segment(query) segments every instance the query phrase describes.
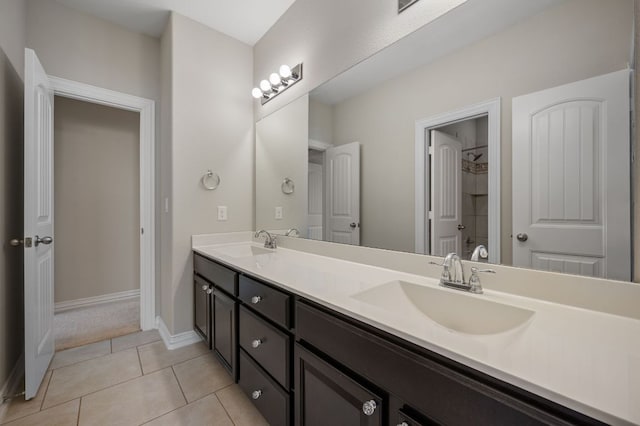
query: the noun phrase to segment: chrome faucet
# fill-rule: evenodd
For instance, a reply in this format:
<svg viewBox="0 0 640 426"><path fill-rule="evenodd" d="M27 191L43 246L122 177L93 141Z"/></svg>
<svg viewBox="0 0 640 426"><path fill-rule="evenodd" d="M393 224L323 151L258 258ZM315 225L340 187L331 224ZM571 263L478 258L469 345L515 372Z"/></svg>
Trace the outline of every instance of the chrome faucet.
<svg viewBox="0 0 640 426"><path fill-rule="evenodd" d="M483 259L487 259L488 257L488 252L485 246L483 245L479 245L477 246L476 246L471 256L470 260L476 262L478 262L480 258Z"/></svg>
<svg viewBox="0 0 640 426"><path fill-rule="evenodd" d="M495 273L495 271L491 269L479 269L475 267L471 268L472 275L467 283L465 281L464 276L464 272L461 259L457 254L452 252L446 255L443 264L437 264L443 266L443 269L440 280L440 285L444 287L471 292L477 294L482 294L483 292L478 273L482 272L491 273ZM432 264L436 264L438 263L430 262Z"/></svg>
<svg viewBox="0 0 640 426"><path fill-rule="evenodd" d="M285 236L292 236L293 233L293 236L298 237L300 236L300 233L298 229L296 228L291 228L286 231Z"/></svg>
<svg viewBox="0 0 640 426"><path fill-rule="evenodd" d="M268 231L264 230L260 230L255 233L254 237L258 239L261 234L265 234L265 240L264 247L266 248L273 249L277 248L277 244L276 237L271 235Z"/></svg>

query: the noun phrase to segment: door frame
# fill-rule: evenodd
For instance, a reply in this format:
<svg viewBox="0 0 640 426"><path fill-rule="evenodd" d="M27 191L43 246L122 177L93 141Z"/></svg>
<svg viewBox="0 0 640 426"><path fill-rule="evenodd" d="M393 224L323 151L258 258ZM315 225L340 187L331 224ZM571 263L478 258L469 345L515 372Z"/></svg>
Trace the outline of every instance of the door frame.
<svg viewBox="0 0 640 426"><path fill-rule="evenodd" d="M488 219L489 259L491 263L500 263L500 228L501 198L500 174L501 142L501 97L463 107L459 109L417 120L415 124L415 252L419 254L425 254L427 246L430 237L429 232L427 207L430 194L430 167L427 148L430 144L430 131L442 126L483 116L488 116L488 157L490 165L488 175Z"/></svg>
<svg viewBox="0 0 640 426"><path fill-rule="evenodd" d="M139 171L140 199L140 225L141 229L140 242L140 326L142 330L156 329L155 306L155 142L155 101L123 93L53 76L49 76L54 91L54 95L135 112L140 114L140 133L139 137L140 157Z"/></svg>

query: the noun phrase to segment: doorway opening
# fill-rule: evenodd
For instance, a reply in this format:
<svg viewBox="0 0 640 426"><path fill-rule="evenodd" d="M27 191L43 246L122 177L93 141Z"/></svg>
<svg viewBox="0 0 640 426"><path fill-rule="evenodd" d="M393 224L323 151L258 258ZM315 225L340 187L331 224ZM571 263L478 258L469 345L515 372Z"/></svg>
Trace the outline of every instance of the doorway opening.
<svg viewBox="0 0 640 426"><path fill-rule="evenodd" d="M468 259L476 247L483 244L488 250L488 262L500 263L500 98L421 120L416 121L415 232L415 253L443 256L450 252L455 252Z"/></svg>
<svg viewBox="0 0 640 426"><path fill-rule="evenodd" d="M138 331L140 327L140 157L139 149L140 113L63 97L55 96L54 117L54 208L56 243L54 262L54 332L57 351L103 340Z"/></svg>

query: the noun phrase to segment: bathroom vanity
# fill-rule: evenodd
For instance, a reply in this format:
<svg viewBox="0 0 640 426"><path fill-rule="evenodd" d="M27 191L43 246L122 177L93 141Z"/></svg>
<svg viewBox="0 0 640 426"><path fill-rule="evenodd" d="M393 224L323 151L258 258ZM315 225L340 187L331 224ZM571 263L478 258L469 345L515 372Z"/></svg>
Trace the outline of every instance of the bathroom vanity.
<svg viewBox="0 0 640 426"><path fill-rule="evenodd" d="M640 400L640 383L634 380L640 371L640 321L488 290L480 296L438 287L438 280L283 248L268 250L258 244L248 241L194 246L195 326L261 413L273 425L316 425L339 424L384 425L475 424L632 424L640 422L640 411L634 401ZM437 301L436 305L420 304L425 300Z"/></svg>

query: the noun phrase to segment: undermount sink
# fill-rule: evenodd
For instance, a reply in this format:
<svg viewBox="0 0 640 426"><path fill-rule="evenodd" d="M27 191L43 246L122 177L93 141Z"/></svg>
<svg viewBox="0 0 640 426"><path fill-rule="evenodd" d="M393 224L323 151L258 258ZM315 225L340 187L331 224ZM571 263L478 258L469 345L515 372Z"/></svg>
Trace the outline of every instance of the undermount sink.
<svg viewBox="0 0 640 426"><path fill-rule="evenodd" d="M215 251L223 255L234 258L241 258L273 253L275 250L268 249L251 244L246 243L244 244L239 244L217 247Z"/></svg>
<svg viewBox="0 0 640 426"><path fill-rule="evenodd" d="M425 286L403 281L392 281L351 296L353 298L384 309L399 312L405 312L409 309L416 309L423 315L448 329L467 334L480 335L496 334L514 329L525 323L534 315L534 311L484 299L483 296L476 296L457 291Z"/></svg>

